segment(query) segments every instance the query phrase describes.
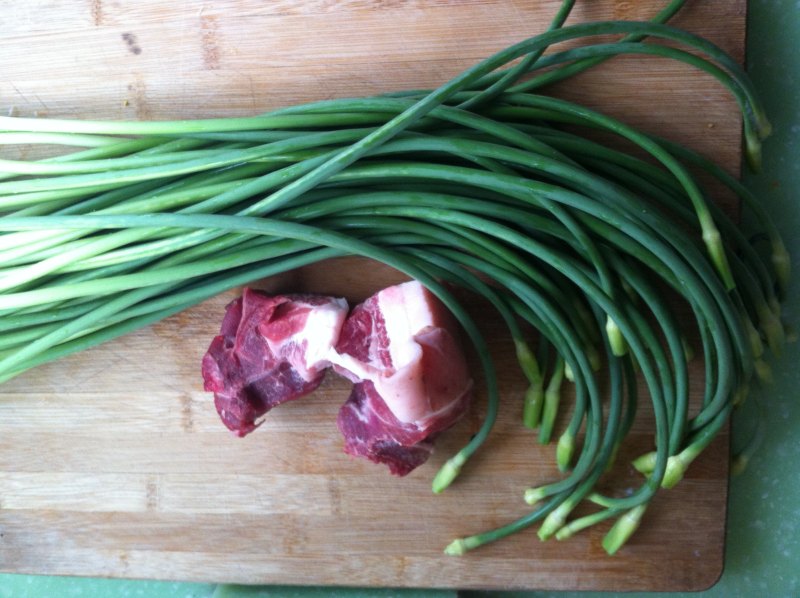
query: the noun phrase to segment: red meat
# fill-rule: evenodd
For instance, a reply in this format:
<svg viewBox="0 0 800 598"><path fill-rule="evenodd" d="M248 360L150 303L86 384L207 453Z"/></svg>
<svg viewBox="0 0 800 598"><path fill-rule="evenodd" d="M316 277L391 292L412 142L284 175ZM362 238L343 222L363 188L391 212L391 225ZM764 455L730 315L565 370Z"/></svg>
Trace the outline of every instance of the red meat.
<svg viewBox="0 0 800 598"><path fill-rule="evenodd" d="M466 361L457 341L456 326L443 304L418 282L413 281L382 290L355 308L344 324L335 352L330 359L337 371L355 382L352 393L338 415L337 423L345 439L345 450L348 454L365 457L375 462L386 464L394 475L405 475L426 461L432 451L435 437L456 422L466 410L471 396L472 382Z"/></svg>
<svg viewBox="0 0 800 598"><path fill-rule="evenodd" d="M214 338L201 364L205 390L214 392L216 408L224 424L240 436L244 436L261 424L256 421L278 404L306 395L319 386L329 365L328 356L338 337L348 309L345 299L310 295L287 295L269 296L253 289L245 289L241 298L235 300L227 306L219 335Z"/></svg>

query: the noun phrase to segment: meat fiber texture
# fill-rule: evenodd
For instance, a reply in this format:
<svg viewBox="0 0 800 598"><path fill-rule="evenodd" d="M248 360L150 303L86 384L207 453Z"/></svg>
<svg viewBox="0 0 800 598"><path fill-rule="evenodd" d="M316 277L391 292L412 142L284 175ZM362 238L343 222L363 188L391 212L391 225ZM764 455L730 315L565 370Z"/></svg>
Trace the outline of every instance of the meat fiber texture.
<svg viewBox="0 0 800 598"><path fill-rule="evenodd" d="M333 344L337 341L348 311L345 299L313 295L283 295L271 296L246 287L242 296L228 305L219 334L212 341L202 361L202 372L205 390L214 393L216 408L223 423L240 436L244 436L260 425L259 419L275 406L308 394L319 386L330 363L328 359Z"/></svg>
<svg viewBox="0 0 800 598"><path fill-rule="evenodd" d="M433 449L433 441L439 433L452 426L464 413L471 397L473 384L465 358L457 340L457 329L450 313L436 297L416 280L384 289L354 308L344 324L331 361L337 371L355 383L348 399L338 414L337 423L345 439L345 452L387 465L393 475L406 475L427 460Z"/></svg>

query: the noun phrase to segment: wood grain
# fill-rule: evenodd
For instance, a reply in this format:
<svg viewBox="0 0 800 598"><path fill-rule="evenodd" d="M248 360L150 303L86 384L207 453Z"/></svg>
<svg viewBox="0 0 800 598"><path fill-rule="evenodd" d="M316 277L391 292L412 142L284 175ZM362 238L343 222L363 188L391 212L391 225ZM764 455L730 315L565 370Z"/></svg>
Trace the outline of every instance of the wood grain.
<svg viewBox="0 0 800 598"><path fill-rule="evenodd" d="M638 533L616 557L607 557L600 546L604 525L563 542L540 543L533 529L456 559L440 553L452 538L500 525L526 513L522 490L555 478L552 447L539 447L519 423L521 379L512 366L510 343L493 333L497 324L489 315L481 318L499 365L504 405L495 432L456 485L438 497L429 492L432 473L480 426L483 399L480 395L467 417L443 437L431 461L403 480L343 454L334 417L349 388L331 376L311 398L281 406L261 429L243 440L232 437L218 421L209 395L203 393L198 364L232 291L167 320L106 345L36 369L0 387L0 570L15 572L260 583L469 588L532 588L594 590L697 590L711 585L721 573L727 479L727 435L719 439L693 466L680 486L657 497ZM0 12L0 111L24 116L131 119L187 118L253 114L270 108L310 100L435 86L489 53L543 29L558 5L556 1L227 1L197 3L92 1L64 2L10 0ZM739 164L740 124L733 101L709 77L661 60L624 58L556 88L554 93L596 106L648 130L664 134L714 156L735 173ZM399 278L395 272L358 260L342 260L260 283L274 289L341 294L354 301ZM675 23L707 36L740 59L744 41L744 0L692 2ZM570 22L601 18L647 18L661 2L579 2ZM625 464L653 442L645 411L608 484L624 489L641 481Z"/></svg>

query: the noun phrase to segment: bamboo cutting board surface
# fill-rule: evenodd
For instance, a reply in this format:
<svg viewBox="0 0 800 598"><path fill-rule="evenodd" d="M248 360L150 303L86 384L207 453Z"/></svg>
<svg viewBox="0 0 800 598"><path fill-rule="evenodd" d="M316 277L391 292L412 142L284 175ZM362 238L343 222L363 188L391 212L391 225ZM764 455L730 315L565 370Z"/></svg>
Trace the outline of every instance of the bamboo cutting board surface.
<svg viewBox="0 0 800 598"><path fill-rule="evenodd" d="M721 573L727 481L727 435L722 437L695 463L680 486L657 496L639 531L617 556L607 557L600 546L604 525L563 542L540 543L532 529L459 558L443 556L442 549L451 539L501 525L527 513L522 490L555 479L553 447L539 447L519 423L522 380L514 369L510 343L496 334L492 318L481 320L501 369L502 413L490 440L449 490L436 497L429 490L433 473L481 424L483 397L479 396L469 414L441 439L432 460L403 480L389 476L383 468L343 455L335 418L348 386L331 376L312 397L276 408L258 431L244 439L233 438L219 422L199 375L200 360L234 290L163 322L100 347L29 372L0 387L0 570L13 572L258 583L409 587L641 590L695 590L710 586ZM0 110L22 116L128 119L156 119L247 115L302 101L436 86L491 52L543 30L558 6L554 1L431 0L158 2L12 0L0 7ZM733 101L711 78L655 58L624 58L557 88L554 93L599 107L630 122L712 154L734 172L739 164L740 124ZM341 260L258 283L264 289L340 294L355 302L399 278L393 271L357 260ZM744 40L745 0L694 2L674 22L710 38L741 60ZM648 18L662 2L578 2L571 22L603 18ZM636 425L632 443L611 479L622 485L641 482L624 464L651 446L647 412Z"/></svg>

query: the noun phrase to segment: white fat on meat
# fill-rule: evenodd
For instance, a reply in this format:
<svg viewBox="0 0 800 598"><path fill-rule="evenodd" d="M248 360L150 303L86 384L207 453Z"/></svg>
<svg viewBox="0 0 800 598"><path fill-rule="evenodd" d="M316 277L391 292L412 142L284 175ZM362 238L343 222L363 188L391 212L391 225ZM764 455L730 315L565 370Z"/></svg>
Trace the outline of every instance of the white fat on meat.
<svg viewBox="0 0 800 598"><path fill-rule="evenodd" d="M462 397L471 390L472 382L466 362L455 338L455 327L452 317L441 302L419 282L411 281L382 290L365 303L373 313L373 327L370 335L367 359L346 353L333 351L328 360L353 381L371 381L391 412L400 422L413 424L424 430L432 420L440 419L457 406L463 407Z"/></svg>
<svg viewBox="0 0 800 598"><path fill-rule="evenodd" d="M302 379L308 381L315 379L332 364L329 360L332 348L337 341L348 311L348 304L344 298L327 297L326 302L307 306L307 312L298 320L298 325L293 327L285 334L277 336L271 335L266 337L268 346L274 355L283 357L292 367Z"/></svg>

